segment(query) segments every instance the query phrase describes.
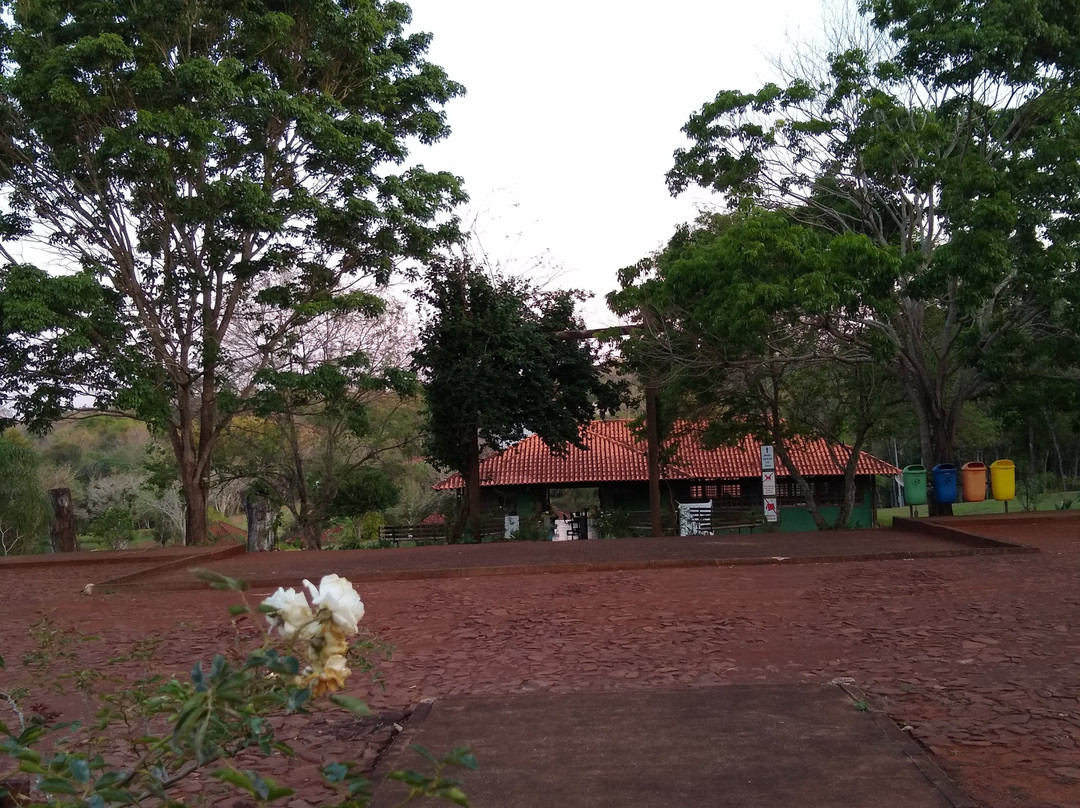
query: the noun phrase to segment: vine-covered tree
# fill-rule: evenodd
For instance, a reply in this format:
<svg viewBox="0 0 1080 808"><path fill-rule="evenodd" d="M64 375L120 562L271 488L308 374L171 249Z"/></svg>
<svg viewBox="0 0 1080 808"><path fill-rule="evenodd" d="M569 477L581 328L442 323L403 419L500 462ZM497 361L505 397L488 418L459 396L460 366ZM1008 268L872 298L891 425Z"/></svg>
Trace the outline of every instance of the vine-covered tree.
<svg viewBox="0 0 1080 808"><path fill-rule="evenodd" d="M416 166L402 169L409 142L430 143L448 134L441 105L463 90L425 57L429 35L407 32L411 11L403 3L380 0L267 0L87 1L0 0L0 253L10 263L0 274L3 395L25 422L42 429L85 395L100 409L132 413L166 435L177 460L186 505L186 542L204 541L212 451L226 425L268 381L262 375L314 316L369 305L371 296L353 291L361 280L385 282L401 258L422 258L457 235L457 225L446 212L463 197L457 177ZM254 323L255 342L230 339L238 322L260 316L256 301L281 315ZM37 245L39 251L14 252L14 241ZM41 255L42 268L14 260Z"/></svg>
<svg viewBox="0 0 1080 808"><path fill-rule="evenodd" d="M613 410L618 406L621 387L603 378L594 350L588 343L569 338L567 332L580 332L584 326L573 310L582 293L571 291L539 291L523 280L485 272L466 259L434 262L417 297L428 306L428 317L420 332L421 346L413 355L426 395L427 456L435 465L460 472L465 482L467 497L453 533L459 539L467 523L476 536L481 512L479 468L481 440L489 448L500 448L533 432L556 451L568 444L581 445L580 428L595 416L596 410Z"/></svg>
<svg viewBox="0 0 1080 808"><path fill-rule="evenodd" d="M783 84L768 84L756 92L723 91L690 118L684 129L693 144L679 151L668 181L674 194L694 183L723 193L734 207L750 204L782 209L801 223L836 236L862 236L880 256L849 277L847 293L859 296L860 307L836 310L820 320L833 338L887 367L903 389L918 418L923 463L954 462L959 417L965 402L988 394L1002 374L993 367L1013 352L1014 342L1039 333L1049 321L1048 303L1067 291L1080 246L1080 189L1075 180L1080 159L1080 88L1076 83L1080 28L1075 1L1021 0L866 0L862 20L849 20L824 59L798 58Z"/></svg>

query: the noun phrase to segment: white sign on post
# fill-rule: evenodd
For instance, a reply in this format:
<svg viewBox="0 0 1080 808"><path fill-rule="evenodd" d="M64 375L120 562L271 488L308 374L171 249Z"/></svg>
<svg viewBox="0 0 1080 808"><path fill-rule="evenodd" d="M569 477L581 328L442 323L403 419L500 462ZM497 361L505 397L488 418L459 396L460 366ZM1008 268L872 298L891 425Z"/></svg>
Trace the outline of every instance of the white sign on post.
<svg viewBox="0 0 1080 808"><path fill-rule="evenodd" d="M774 452L774 447L771 445L763 445L760 447L761 455L761 465L762 471L770 471L775 469Z"/></svg>
<svg viewBox="0 0 1080 808"><path fill-rule="evenodd" d="M774 447L770 445L762 445L760 448L762 476L762 486L764 510L764 515L767 522L774 523L778 522L778 513L777 504Z"/></svg>
<svg viewBox="0 0 1080 808"><path fill-rule="evenodd" d="M767 522L777 522L778 518L777 501L775 497L764 497L764 514Z"/></svg>

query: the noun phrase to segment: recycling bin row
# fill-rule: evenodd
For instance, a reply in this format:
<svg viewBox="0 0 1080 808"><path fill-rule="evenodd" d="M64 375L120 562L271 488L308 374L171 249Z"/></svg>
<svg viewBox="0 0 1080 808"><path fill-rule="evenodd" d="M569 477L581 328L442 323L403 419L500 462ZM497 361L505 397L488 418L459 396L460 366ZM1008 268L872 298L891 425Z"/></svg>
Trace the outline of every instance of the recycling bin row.
<svg viewBox="0 0 1080 808"><path fill-rule="evenodd" d="M959 501L958 468L951 464L938 464L931 469L935 501L941 504L952 504ZM1010 460L997 460L990 464L990 487L993 498L998 501L1008 501L1015 498L1015 464ZM969 502L980 502L986 499L986 465L980 462L968 462L961 467L963 500ZM926 505L928 469L920 465L910 465L903 469L905 499L908 505Z"/></svg>

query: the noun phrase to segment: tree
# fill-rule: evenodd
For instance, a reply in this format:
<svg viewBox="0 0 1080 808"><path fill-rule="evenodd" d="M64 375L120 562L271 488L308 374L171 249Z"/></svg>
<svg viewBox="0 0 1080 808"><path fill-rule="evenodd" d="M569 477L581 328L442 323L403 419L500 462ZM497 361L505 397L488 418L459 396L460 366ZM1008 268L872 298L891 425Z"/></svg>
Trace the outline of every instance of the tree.
<svg viewBox="0 0 1080 808"><path fill-rule="evenodd" d="M457 235L457 222L444 214L464 197L456 177L415 167L400 170L409 142L432 143L448 133L440 106L463 90L424 58L430 35L405 33L412 13L399 2L327 0L277 3L179 0L171 5L152 0L56 3L1 0L0 7L0 239L37 244L50 261L49 271L17 262L1 242L0 252L11 264L0 275L0 358L6 362L2 395L28 424L44 429L84 394L100 409L131 413L165 434L177 460L186 507L186 542L206 539L206 507L214 446L234 415L247 410L275 356L319 313L366 307L371 295L354 292L361 278L385 283L401 258L422 258ZM255 325L254 355L241 355L230 336L239 322L258 315L252 301L275 308L281 316Z"/></svg>
<svg viewBox="0 0 1080 808"><path fill-rule="evenodd" d="M608 297L612 309L625 316L648 312L623 349L631 367L652 380L661 392L661 412L676 414L695 428L704 423L706 442L720 444L739 441L748 434L774 446L782 467L795 481L818 528L845 527L855 503L857 465L864 443L890 400L890 387L872 363L854 355L817 326L817 317L842 305L848 275L874 257L872 246L861 236L831 237L828 233L793 223L783 212L753 211L747 214L701 216L696 227L681 227L664 250L619 273L623 288ZM845 478L845 498L832 523L816 505L814 486L791 461L790 447L807 436L851 443L848 458L833 457ZM668 417L664 426L669 431L675 419Z"/></svg>
<svg viewBox="0 0 1080 808"><path fill-rule="evenodd" d="M415 344L414 331L400 303L372 298L365 311L328 312L313 320L273 362L274 366L258 371L260 389L252 398L253 414L233 420L215 458L223 480L238 479L291 513L303 547L317 550L331 519L394 505L396 495L352 496L346 492L373 491L374 477L386 484L386 474L371 465L418 442L418 423L403 402L418 392L415 376L402 368L409 360L409 346ZM254 335L239 335L252 341Z"/></svg>
<svg viewBox="0 0 1080 808"><path fill-rule="evenodd" d="M38 456L29 440L13 428L0 432L0 556L39 551L44 545L49 523L49 506L38 476Z"/></svg>
<svg viewBox="0 0 1080 808"><path fill-rule="evenodd" d="M579 331L584 327L573 311L582 293L566 290L542 292L522 280L485 273L466 259L433 262L418 297L430 310L420 332L421 347L413 353L426 396L426 455L435 465L460 472L465 482L467 498L453 532L456 540L468 522L476 537L480 515L480 442L497 449L534 432L556 451L568 444L581 445L580 428L593 418L597 408L610 411L618 407L620 387L601 378L594 351L588 344L562 338L560 332Z"/></svg>
<svg viewBox="0 0 1080 808"><path fill-rule="evenodd" d="M1038 333L1049 322L1048 305L1074 271L1080 230L1080 195L1074 183L1080 156L1080 95L1075 84L1077 31L1075 3L954 0L867 1L873 12L835 38L826 59L800 58L782 86L770 83L757 92L722 91L683 127L693 145L679 151L667 181L674 194L693 183L723 192L733 207L752 204L784 209L797 221L840 237L861 236L879 255L849 277L843 300L856 296L860 305L819 314L818 324L838 341L883 364L900 384L918 417L923 463L953 462L959 417L965 402L989 394L1000 376L990 372L1018 339Z"/></svg>

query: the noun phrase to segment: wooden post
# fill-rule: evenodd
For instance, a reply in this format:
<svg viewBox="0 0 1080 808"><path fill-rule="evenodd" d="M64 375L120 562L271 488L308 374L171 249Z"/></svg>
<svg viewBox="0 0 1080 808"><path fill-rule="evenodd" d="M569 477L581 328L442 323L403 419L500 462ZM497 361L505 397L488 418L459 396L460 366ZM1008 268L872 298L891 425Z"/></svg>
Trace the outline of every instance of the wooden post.
<svg viewBox="0 0 1080 808"><path fill-rule="evenodd" d="M55 488L48 491L53 511L53 518L50 530L50 537L53 552L74 552L80 550L77 538L73 506L70 489L66 488Z"/></svg>
<svg viewBox="0 0 1080 808"><path fill-rule="evenodd" d="M247 551L252 552L272 551L276 549L276 511L267 498L250 492L244 496L244 504L247 523Z"/></svg>

